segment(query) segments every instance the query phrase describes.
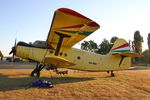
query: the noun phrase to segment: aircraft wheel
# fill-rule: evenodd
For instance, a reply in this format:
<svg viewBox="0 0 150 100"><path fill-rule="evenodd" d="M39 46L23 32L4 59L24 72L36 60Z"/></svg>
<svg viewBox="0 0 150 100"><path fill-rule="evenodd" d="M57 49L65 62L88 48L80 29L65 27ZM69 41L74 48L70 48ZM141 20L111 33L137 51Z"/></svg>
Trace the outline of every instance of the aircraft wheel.
<svg viewBox="0 0 150 100"><path fill-rule="evenodd" d="M116 75L113 73L111 73L111 77L114 77Z"/></svg>
<svg viewBox="0 0 150 100"><path fill-rule="evenodd" d="M40 77L40 72L39 71L33 70L31 73L31 77Z"/></svg>

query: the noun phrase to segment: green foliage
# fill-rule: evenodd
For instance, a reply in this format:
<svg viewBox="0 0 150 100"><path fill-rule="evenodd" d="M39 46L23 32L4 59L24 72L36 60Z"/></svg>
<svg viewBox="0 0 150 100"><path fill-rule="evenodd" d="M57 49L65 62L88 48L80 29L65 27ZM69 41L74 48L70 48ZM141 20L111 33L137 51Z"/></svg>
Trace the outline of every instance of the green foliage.
<svg viewBox="0 0 150 100"><path fill-rule="evenodd" d="M117 37L112 37L110 41L110 42L106 39L103 40L101 44L97 45L93 40L87 41L83 41L85 42L81 43L81 49L86 50L88 51L97 53L102 54L104 55L108 53L112 47L114 42L116 41Z"/></svg>
<svg viewBox="0 0 150 100"><path fill-rule="evenodd" d="M150 33L148 33L147 41L148 47L148 49L142 52L143 57L141 59L142 63L149 64L150 62Z"/></svg>
<svg viewBox="0 0 150 100"><path fill-rule="evenodd" d="M110 43L113 43L119 38L115 36L111 38Z"/></svg>
<svg viewBox="0 0 150 100"><path fill-rule="evenodd" d="M32 44L32 42L29 42L29 44Z"/></svg>
<svg viewBox="0 0 150 100"><path fill-rule="evenodd" d="M143 37L141 36L139 31L136 31L134 34L134 41L132 43L134 52L138 53L142 53L142 47Z"/></svg>
<svg viewBox="0 0 150 100"><path fill-rule="evenodd" d="M146 51L142 52L143 57L142 58L142 63L150 63L150 51L148 50L144 50Z"/></svg>
<svg viewBox="0 0 150 100"><path fill-rule="evenodd" d="M139 31L136 31L134 34L134 42L143 42L143 37L141 36Z"/></svg>
<svg viewBox="0 0 150 100"><path fill-rule="evenodd" d="M103 54L103 55L108 53L110 50L111 49L111 45L108 40L104 39L100 45L99 44L99 48L97 52L97 53L102 54Z"/></svg>
<svg viewBox="0 0 150 100"><path fill-rule="evenodd" d="M147 41L149 50L150 50L150 32L148 35Z"/></svg>
<svg viewBox="0 0 150 100"><path fill-rule="evenodd" d="M96 52L96 51L98 47L96 43L92 40L88 41L84 41L82 44L81 42L81 49L86 50L90 52Z"/></svg>
<svg viewBox="0 0 150 100"><path fill-rule="evenodd" d="M132 47L134 52L136 53L140 53L141 55L142 51L142 47L143 37L141 36L139 31L136 31L134 34L134 41L132 43ZM138 63L141 61L141 58L133 58L133 62L134 61L133 63Z"/></svg>

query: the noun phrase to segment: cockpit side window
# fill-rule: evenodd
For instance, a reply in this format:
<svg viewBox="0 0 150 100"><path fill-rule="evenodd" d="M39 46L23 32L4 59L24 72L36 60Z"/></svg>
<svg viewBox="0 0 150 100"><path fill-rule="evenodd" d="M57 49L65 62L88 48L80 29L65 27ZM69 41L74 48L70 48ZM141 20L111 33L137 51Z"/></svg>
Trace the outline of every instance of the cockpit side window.
<svg viewBox="0 0 150 100"><path fill-rule="evenodd" d="M34 47L45 48L46 48L47 44L46 41L36 41L32 44Z"/></svg>

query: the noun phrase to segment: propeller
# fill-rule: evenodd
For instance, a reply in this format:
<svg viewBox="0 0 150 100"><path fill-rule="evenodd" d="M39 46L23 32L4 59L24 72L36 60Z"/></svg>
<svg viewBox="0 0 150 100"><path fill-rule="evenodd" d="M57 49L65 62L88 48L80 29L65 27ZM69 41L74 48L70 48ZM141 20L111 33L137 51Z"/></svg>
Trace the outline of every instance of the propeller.
<svg viewBox="0 0 150 100"><path fill-rule="evenodd" d="M12 63L14 60L14 58L16 50L16 37L15 39L15 43L13 47L12 48L12 49L9 54L10 56L12 53Z"/></svg>

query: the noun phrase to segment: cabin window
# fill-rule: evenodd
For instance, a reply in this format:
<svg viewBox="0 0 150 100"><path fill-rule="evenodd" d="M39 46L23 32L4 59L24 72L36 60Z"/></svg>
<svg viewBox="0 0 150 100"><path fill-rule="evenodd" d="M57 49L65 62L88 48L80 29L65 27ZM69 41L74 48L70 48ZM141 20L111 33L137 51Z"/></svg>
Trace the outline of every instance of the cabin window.
<svg viewBox="0 0 150 100"><path fill-rule="evenodd" d="M80 56L78 56L77 59L80 60Z"/></svg>
<svg viewBox="0 0 150 100"><path fill-rule="evenodd" d="M42 42L40 41L36 44L42 44Z"/></svg>

